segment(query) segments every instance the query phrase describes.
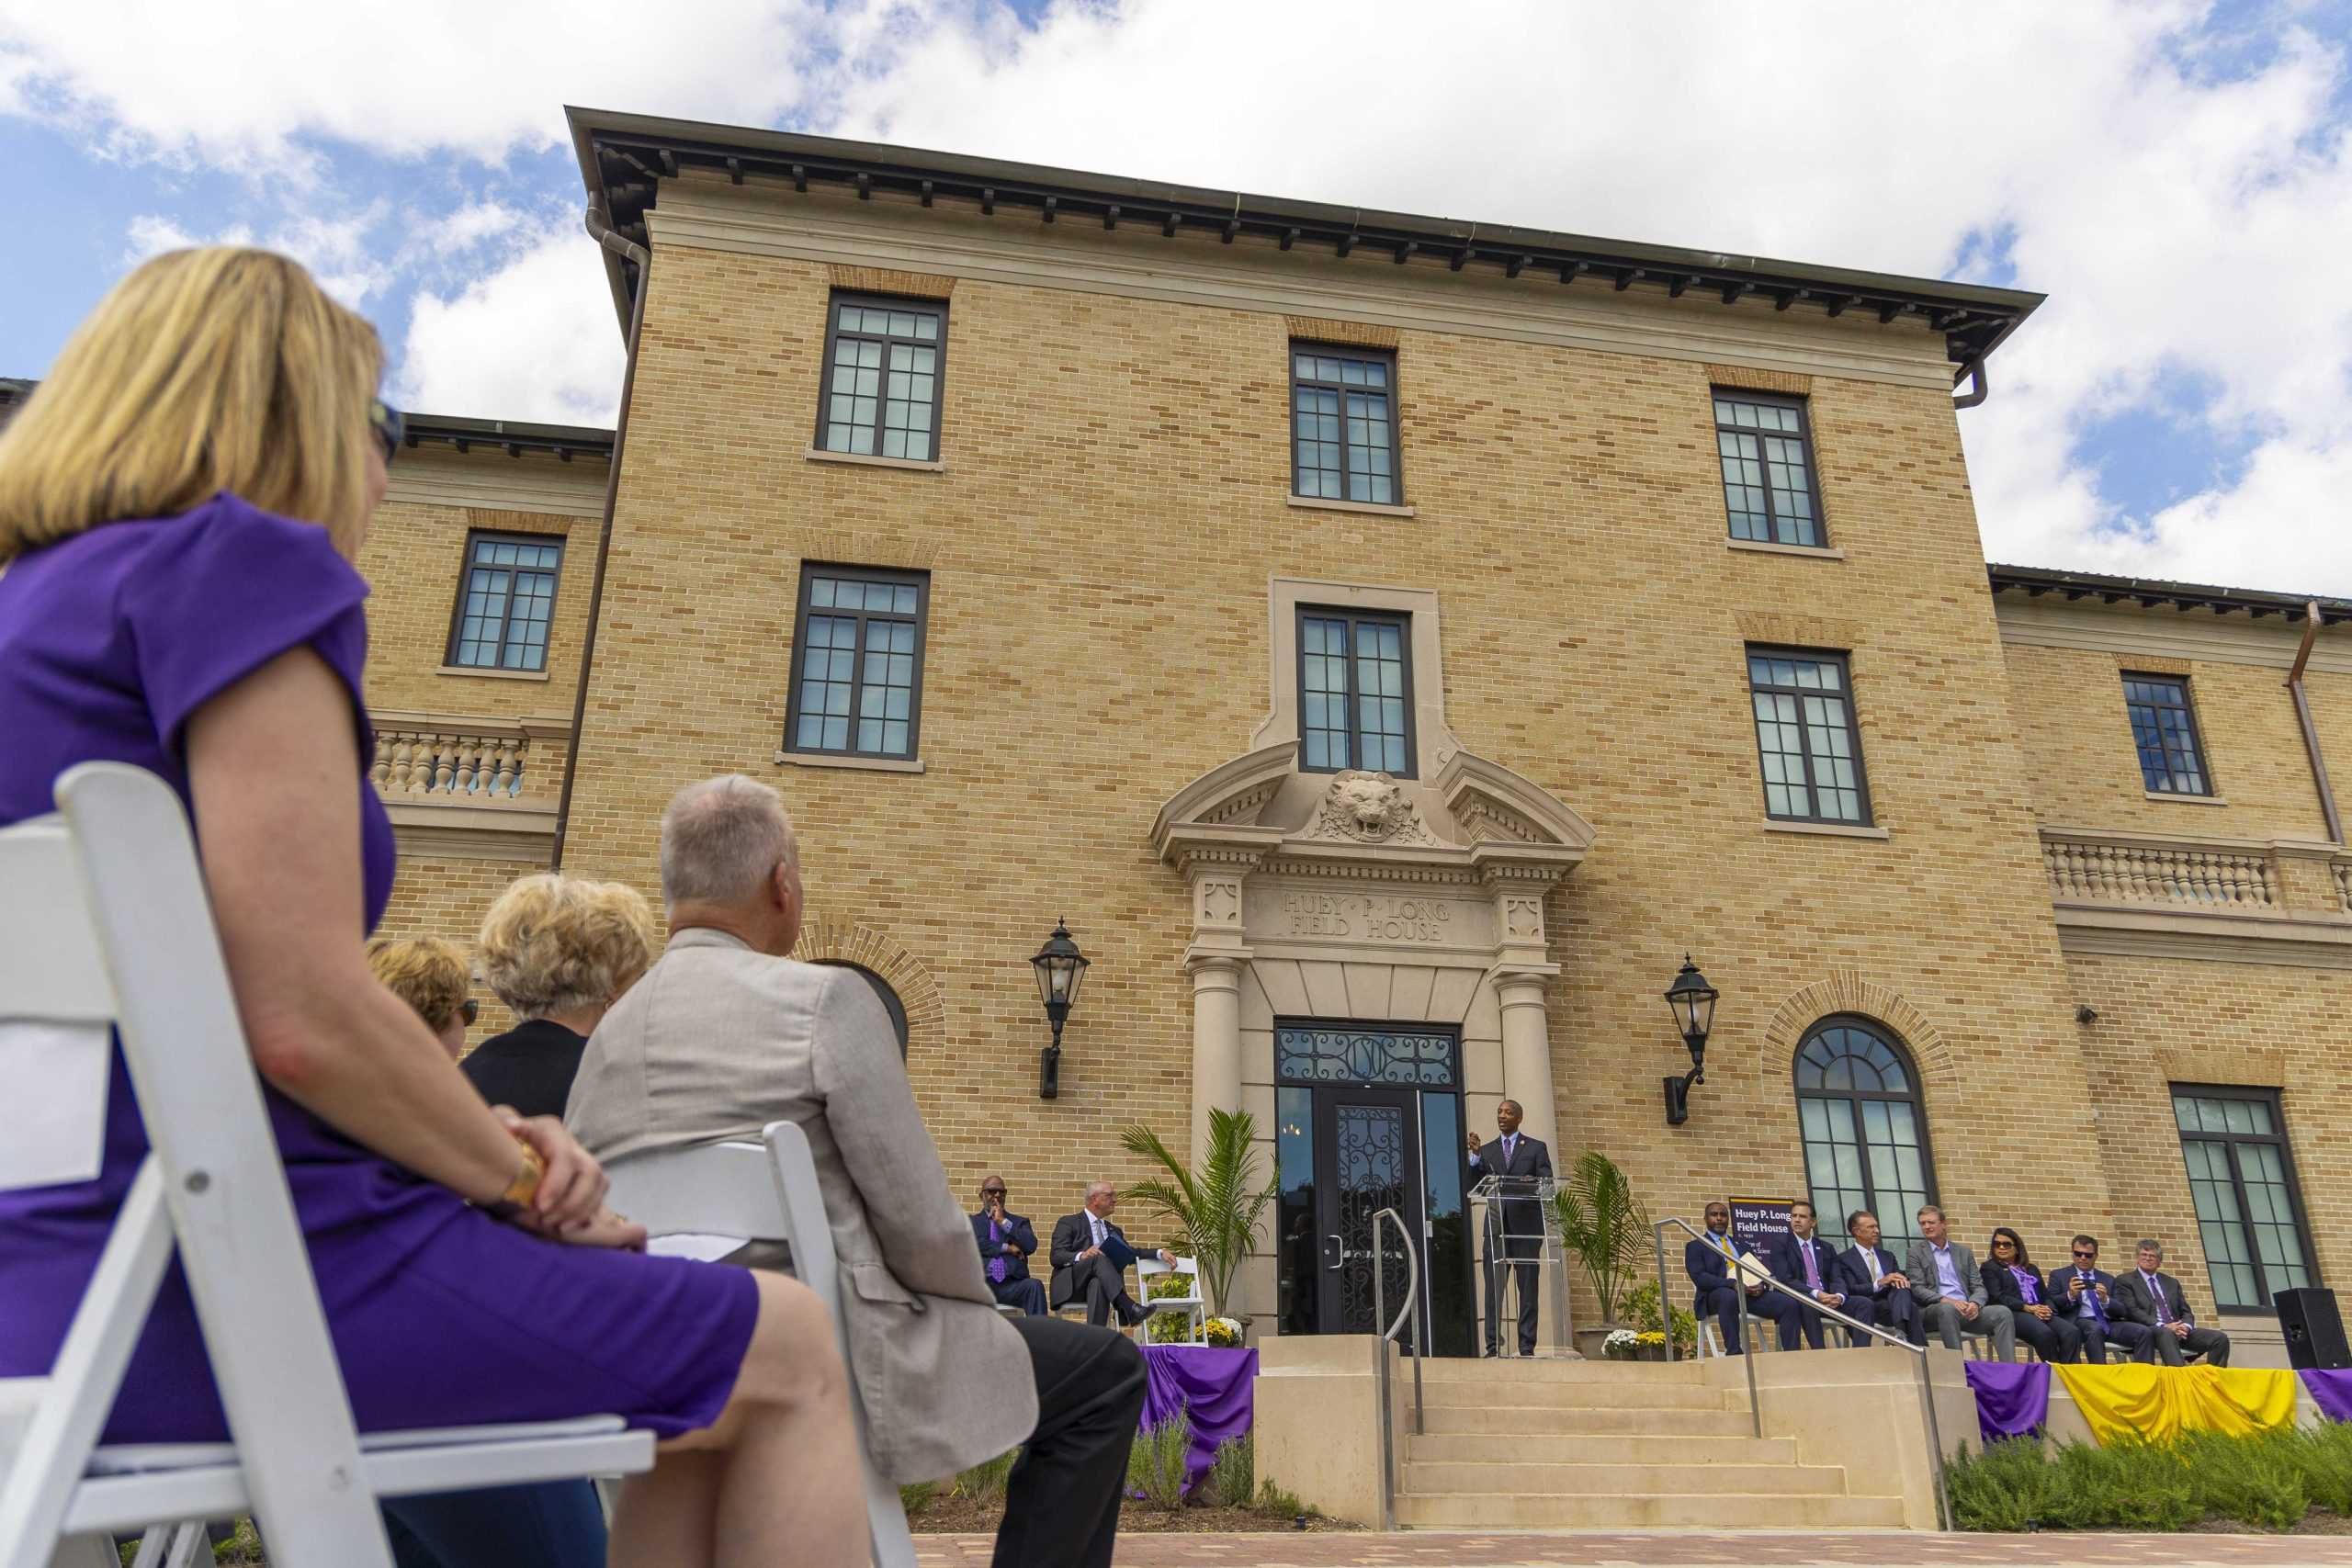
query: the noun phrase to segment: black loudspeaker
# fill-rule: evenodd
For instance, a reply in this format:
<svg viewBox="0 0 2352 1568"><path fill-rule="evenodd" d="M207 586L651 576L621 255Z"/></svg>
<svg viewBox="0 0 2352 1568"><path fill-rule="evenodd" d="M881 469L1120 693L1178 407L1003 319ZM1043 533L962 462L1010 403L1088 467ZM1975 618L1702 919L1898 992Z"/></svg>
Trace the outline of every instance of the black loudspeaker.
<svg viewBox="0 0 2352 1568"><path fill-rule="evenodd" d="M2291 1369L2341 1369L2352 1367L2352 1356L2334 1291L2316 1288L2297 1288L2278 1292L2273 1298Z"/></svg>

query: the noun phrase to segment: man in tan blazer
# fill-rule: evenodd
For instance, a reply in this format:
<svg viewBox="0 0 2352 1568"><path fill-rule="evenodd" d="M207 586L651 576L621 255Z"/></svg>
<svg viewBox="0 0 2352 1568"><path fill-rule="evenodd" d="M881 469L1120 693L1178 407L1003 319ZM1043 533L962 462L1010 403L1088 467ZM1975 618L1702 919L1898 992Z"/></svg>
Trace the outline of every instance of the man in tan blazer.
<svg viewBox="0 0 2352 1568"><path fill-rule="evenodd" d="M1119 1334L1046 1318L1008 1319L998 1312L964 1216L912 1097L893 1030L878 1000L852 970L791 962L803 905L796 841L776 792L740 774L693 784L674 796L662 819L662 874L672 935L665 954L604 1018L588 1044L565 1112L571 1132L600 1158L760 1135L768 1122L789 1119L807 1133L833 1236L854 1376L866 1411L875 1462L899 1483L939 1478L1025 1444L1011 1479L994 1559L998 1568L1058 1564L1107 1568L1115 1537L1119 1495L1147 1385L1140 1352Z"/></svg>

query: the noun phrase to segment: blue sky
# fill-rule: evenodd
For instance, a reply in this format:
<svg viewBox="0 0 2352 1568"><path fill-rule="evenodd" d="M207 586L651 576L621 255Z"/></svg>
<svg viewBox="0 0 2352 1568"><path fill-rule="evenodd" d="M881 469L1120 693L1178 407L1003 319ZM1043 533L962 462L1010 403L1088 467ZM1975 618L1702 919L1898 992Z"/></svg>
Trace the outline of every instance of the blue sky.
<svg viewBox="0 0 2352 1568"><path fill-rule="evenodd" d="M607 0L482 6L414 0L400 12L258 0L197 8L88 0L0 18L0 153L23 224L0 256L0 374L38 376L97 296L141 255L172 244L230 237L291 250L379 324L397 396L436 412L594 422L609 417L619 353L560 117L565 101L853 135L1291 195L2042 288L2052 301L1995 359L1993 400L1962 416L1987 552L1996 558L2352 595L2352 306L2337 275L2352 232L2352 4L2091 0L1932 8L1826 3L1799 28L1761 28L1750 6L1696 5L1631 15L1606 7L1137 0L1007 6L989 0L707 0L661 28Z"/></svg>

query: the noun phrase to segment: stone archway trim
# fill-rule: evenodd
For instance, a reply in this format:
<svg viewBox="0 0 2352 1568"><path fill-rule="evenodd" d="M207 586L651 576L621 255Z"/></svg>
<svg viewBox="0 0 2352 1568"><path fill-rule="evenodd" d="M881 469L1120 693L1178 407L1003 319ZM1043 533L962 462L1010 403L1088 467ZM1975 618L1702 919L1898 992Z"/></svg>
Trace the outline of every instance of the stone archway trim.
<svg viewBox="0 0 2352 1568"><path fill-rule="evenodd" d="M800 937L790 956L804 962L833 962L855 964L880 976L896 992L907 1014L910 1053L944 1043L944 998L934 976L905 945L888 934L848 917L811 911L805 916Z"/></svg>
<svg viewBox="0 0 2352 1568"><path fill-rule="evenodd" d="M1763 1032L1762 1066L1768 1077L1786 1077L1792 1073L1795 1052L1806 1031L1823 1018L1846 1012L1878 1020L1895 1032L1913 1056L1925 1080L1940 1092L1956 1092L1960 1085L1956 1055L1941 1031L1915 1005L1891 988L1867 978L1858 970L1836 970L1824 979L1801 987L1782 1002Z"/></svg>

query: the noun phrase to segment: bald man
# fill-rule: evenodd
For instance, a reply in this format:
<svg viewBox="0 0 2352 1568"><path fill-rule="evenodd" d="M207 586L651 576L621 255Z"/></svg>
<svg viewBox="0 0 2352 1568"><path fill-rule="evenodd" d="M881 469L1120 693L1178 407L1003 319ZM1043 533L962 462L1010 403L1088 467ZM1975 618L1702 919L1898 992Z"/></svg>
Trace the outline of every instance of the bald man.
<svg viewBox="0 0 2352 1568"><path fill-rule="evenodd" d="M1532 1356L1537 1341L1540 1265L1544 1223L1540 1201L1532 1196L1532 1181L1554 1176L1547 1145L1520 1131L1523 1111L1517 1101L1504 1099L1497 1109L1498 1140L1485 1144L1475 1131L1467 1135L1472 1181L1489 1175L1512 1179L1515 1186L1506 1189L1532 1195L1493 1200L1487 1206L1486 1259L1487 1298L1485 1355L1498 1355L1500 1300L1507 1279L1516 1284L1519 1311L1518 1336L1521 1356Z"/></svg>
<svg viewBox="0 0 2352 1568"><path fill-rule="evenodd" d="M1052 1233L1050 1253L1053 1269L1050 1301L1055 1310L1077 1301L1084 1303L1090 1325L1106 1325L1114 1312L1121 1325L1133 1325L1148 1314L1125 1291L1125 1274L1103 1252L1103 1241L1114 1236L1125 1244L1125 1233L1109 1220L1118 1202L1114 1186L1100 1179L1089 1187L1082 1211L1058 1219ZM1173 1254L1164 1249L1158 1254L1162 1262L1174 1264Z"/></svg>

